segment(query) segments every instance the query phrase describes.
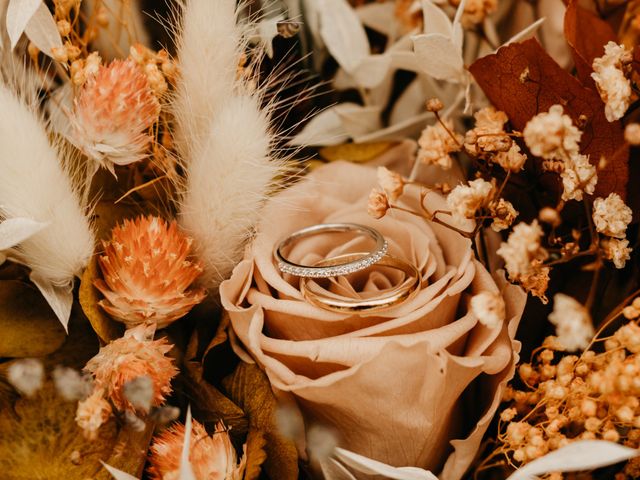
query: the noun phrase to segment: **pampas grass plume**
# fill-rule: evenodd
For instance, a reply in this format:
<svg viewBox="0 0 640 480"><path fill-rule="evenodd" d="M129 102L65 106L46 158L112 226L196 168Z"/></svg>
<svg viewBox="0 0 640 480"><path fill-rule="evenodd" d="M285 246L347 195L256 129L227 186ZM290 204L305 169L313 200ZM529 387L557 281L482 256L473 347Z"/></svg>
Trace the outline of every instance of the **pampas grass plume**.
<svg viewBox="0 0 640 480"><path fill-rule="evenodd" d="M68 322L71 304L71 290L75 276L80 275L92 254L94 246L94 237L83 205L67 171L62 166L56 149L50 144L46 129L38 114L4 85L0 85L0 174L3 183L0 189L0 219L26 218L43 223L47 226L9 251L7 256L31 268L31 277L43 293L64 325ZM64 296L64 300L52 301L51 292L57 292Z"/></svg>

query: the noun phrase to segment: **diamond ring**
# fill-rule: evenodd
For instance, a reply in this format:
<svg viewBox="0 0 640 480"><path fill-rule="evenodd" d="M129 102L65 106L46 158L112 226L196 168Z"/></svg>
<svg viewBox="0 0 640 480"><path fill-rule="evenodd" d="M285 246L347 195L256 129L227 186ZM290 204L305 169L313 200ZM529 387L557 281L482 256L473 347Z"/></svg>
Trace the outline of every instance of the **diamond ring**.
<svg viewBox="0 0 640 480"><path fill-rule="evenodd" d="M346 223L331 223L314 225L295 232L280 242L274 250L274 256L281 272L304 278L326 278L350 274L367 268L381 260L388 250L388 243L378 231L370 227L358 224ZM287 259L284 250L293 243L303 238L324 233L344 233L353 232L369 237L375 241L375 246L373 250L357 258L343 263L325 266L303 265L292 262Z"/></svg>

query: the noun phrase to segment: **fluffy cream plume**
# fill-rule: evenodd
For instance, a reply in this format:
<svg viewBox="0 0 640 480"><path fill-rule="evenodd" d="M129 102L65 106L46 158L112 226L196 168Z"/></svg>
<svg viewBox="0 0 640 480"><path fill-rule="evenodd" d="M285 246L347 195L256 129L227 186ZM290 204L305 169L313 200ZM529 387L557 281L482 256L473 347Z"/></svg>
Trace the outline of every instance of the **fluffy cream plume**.
<svg viewBox="0 0 640 480"><path fill-rule="evenodd" d="M179 152L183 158L188 158L193 152L192 146L207 135L211 120L224 99L229 97L233 92L237 69L241 55L242 30L236 23L236 3L231 0L186 0L182 3L181 22L175 28L180 69L180 78L173 101L173 113L177 120L175 127L175 141Z"/></svg>
<svg viewBox="0 0 640 480"><path fill-rule="evenodd" d="M251 89L237 73L238 64L243 48L244 38L241 27L236 26L237 19L234 0L191 0L184 3L183 22L179 28L178 57L182 77L174 101L178 149L184 163L186 175L179 207L179 222L192 238L199 258L203 261L205 269L203 278L207 285L214 288L228 275L241 256L245 242L250 236L260 213L261 204L272 188L274 180L280 174L283 163L271 157L273 137L269 127L269 112L261 108L262 100L261 93Z"/></svg>
<svg viewBox="0 0 640 480"><path fill-rule="evenodd" d="M94 237L86 213L86 209L73 185L68 172L63 168L56 149L51 145L44 125L36 112L4 85L0 85L0 174L3 183L0 189L0 238L7 257L26 265L31 269L31 278L47 300L66 329L71 309L74 277L80 275L94 251Z"/></svg>

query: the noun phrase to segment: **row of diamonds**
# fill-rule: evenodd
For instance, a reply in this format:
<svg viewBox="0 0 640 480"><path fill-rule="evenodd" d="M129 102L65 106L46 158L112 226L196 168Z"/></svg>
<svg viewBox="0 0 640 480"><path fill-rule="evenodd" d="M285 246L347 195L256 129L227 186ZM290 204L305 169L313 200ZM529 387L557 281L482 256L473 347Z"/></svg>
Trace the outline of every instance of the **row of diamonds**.
<svg viewBox="0 0 640 480"><path fill-rule="evenodd" d="M283 263L279 263L278 267L282 272L301 277L316 278L321 278L345 275L363 270L376 263L386 254L388 247L386 240L381 249L373 255L352 263L344 265L339 265L323 267L300 267Z"/></svg>

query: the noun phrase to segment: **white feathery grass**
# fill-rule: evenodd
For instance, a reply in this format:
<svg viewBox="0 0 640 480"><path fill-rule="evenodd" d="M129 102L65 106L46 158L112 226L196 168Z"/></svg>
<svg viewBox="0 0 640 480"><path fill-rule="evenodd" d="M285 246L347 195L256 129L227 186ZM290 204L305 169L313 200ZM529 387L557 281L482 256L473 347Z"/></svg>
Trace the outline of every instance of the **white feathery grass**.
<svg viewBox="0 0 640 480"><path fill-rule="evenodd" d="M56 149L50 144L47 132L39 115L6 86L0 84L0 175L2 182L0 189L0 221L19 218L33 220L47 225L6 252L7 257L28 266L31 270L31 278L41 291L62 323L66 327L70 315L74 277L79 276L93 254L94 238L86 211L68 173L63 167Z"/></svg>
<svg viewBox="0 0 640 480"><path fill-rule="evenodd" d="M178 51L181 79L173 106L176 128L179 133L178 149L185 172L185 179L179 201L179 223L194 240L196 253L204 264L203 280L206 286L215 289L230 273L242 256L244 246L253 233L264 201L273 190L276 180L283 172L284 162L274 157L274 135L270 128L270 111L262 108L263 93L250 88L246 79L239 78L237 74L238 61L245 45L244 29L238 26L234 0L191 0L184 3L183 19Z"/></svg>
<svg viewBox="0 0 640 480"><path fill-rule="evenodd" d="M205 141L197 149L189 160L187 174L186 190L181 200L180 221L183 227L194 238L197 254L205 263L204 280L209 284L216 285L227 276L242 255L244 244L251 234L260 213L260 206L269 193L278 170L277 164L269 159L270 138L265 133L268 128L268 118L259 109L257 99L247 96L231 97L221 106L211 124Z"/></svg>
<svg viewBox="0 0 640 480"><path fill-rule="evenodd" d="M179 23L173 27L177 39L177 47L180 69L180 77L172 103L172 112L176 119L174 131L175 141L178 152L183 158L188 158L193 151L192 147L208 133L210 122L223 100L232 94L241 53L242 30L236 23L236 6L233 0L184 0Z"/></svg>

